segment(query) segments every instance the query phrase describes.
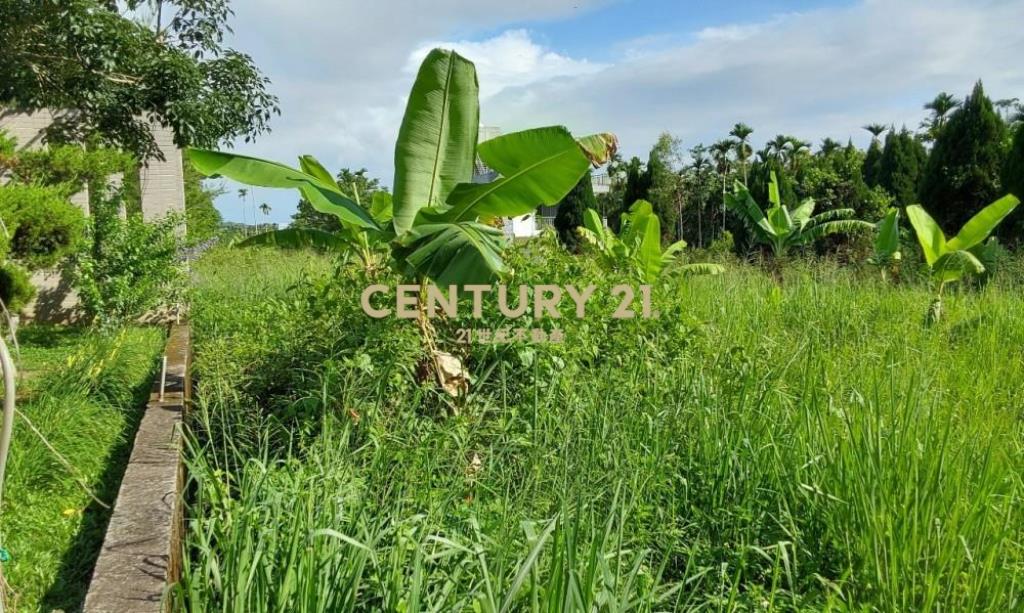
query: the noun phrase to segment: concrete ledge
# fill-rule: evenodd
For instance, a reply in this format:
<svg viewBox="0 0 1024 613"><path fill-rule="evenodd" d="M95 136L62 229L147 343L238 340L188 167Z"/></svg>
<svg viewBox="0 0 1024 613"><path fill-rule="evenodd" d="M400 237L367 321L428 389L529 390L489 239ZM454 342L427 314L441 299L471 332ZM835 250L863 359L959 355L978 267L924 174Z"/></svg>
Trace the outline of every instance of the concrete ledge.
<svg viewBox="0 0 1024 613"><path fill-rule="evenodd" d="M167 585L179 579L182 521L181 492L183 481L183 468L181 460L181 422L190 394L189 362L191 353L188 324L172 325L165 352L167 359L167 375L163 401L159 396L160 378L158 374L136 436L134 444L85 601L84 612L158 613L168 609Z"/></svg>

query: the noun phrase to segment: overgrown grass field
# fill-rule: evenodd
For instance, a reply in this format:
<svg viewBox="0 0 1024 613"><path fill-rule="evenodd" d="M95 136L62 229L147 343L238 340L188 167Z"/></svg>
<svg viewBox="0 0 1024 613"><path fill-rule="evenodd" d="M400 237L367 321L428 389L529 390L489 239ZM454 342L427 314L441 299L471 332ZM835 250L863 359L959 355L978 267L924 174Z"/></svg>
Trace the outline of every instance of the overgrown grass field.
<svg viewBox="0 0 1024 613"><path fill-rule="evenodd" d="M113 333L98 333L85 328L34 325L21 328L18 337L20 343L18 403L3 499L4 532L2 545L12 556L2 570L10 589L8 605L15 611L80 610L111 512L141 412L137 411L146 398L165 335L160 328L129 328Z"/></svg>
<svg viewBox="0 0 1024 613"><path fill-rule="evenodd" d="M670 273L654 291L655 319L613 320L610 286L629 281L597 270L591 259L568 256L548 238L515 247L510 256L517 284L599 285L585 319L576 320L567 301L562 320L524 321L528 327L561 327L567 340L560 344L457 345L455 329L502 326L492 299L480 320L436 321L442 347L461 356L473 374L469 395L456 401L415 375L422 352L415 321L368 318L359 308L359 293L370 281L364 274L311 255L255 250L213 250L198 265L192 310L199 388L189 441L190 495L185 576L176 590L178 608L190 611L648 611L681 610L1005 611L1024 607L1024 425L1024 299L1011 274L948 295L941 324L922 323L932 294L923 281L885 282L876 272L838 267L827 261L791 264L780 281L748 264L731 263L720 276L684 278Z"/></svg>

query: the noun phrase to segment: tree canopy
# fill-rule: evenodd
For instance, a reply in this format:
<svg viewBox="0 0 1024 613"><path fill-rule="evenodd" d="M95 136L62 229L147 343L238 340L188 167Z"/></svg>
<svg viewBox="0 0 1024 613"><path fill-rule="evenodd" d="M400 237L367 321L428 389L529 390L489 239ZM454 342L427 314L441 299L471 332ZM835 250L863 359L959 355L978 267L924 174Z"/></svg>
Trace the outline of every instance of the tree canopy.
<svg viewBox="0 0 1024 613"><path fill-rule="evenodd" d="M79 140L91 135L145 159L161 155L150 132L150 121L171 127L178 146L211 146L238 138L249 140L266 131L269 118L278 111L277 98L267 91L268 80L260 73L249 56L222 45L232 12L228 0L60 0L0 0L0 46L5 58L0 64L0 105L25 112L44 108L64 110L51 131L50 139Z"/></svg>
<svg viewBox="0 0 1024 613"><path fill-rule="evenodd" d="M1003 165L1005 127L979 81L970 95L950 116L938 134L927 164L919 195L921 202L943 228L949 231L960 227L984 206L1003 195L1000 176Z"/></svg>
<svg viewBox="0 0 1024 613"><path fill-rule="evenodd" d="M593 189L591 172L588 170L567 195L559 203L554 221L554 225L561 243L569 250L575 252L579 251L580 245L580 238L576 229L584 224L584 212L588 209L595 209L597 204Z"/></svg>

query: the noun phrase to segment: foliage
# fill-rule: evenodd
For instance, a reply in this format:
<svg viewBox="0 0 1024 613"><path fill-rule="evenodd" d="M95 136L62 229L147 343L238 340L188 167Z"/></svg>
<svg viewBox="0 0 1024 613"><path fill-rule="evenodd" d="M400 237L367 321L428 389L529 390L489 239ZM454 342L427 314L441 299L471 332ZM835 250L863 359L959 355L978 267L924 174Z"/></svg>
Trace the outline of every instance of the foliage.
<svg viewBox="0 0 1024 613"><path fill-rule="evenodd" d="M669 242L679 239L677 233L680 209L682 205L683 187L679 171L683 158L681 140L664 131L659 137L649 154L647 169L649 185L647 192L647 200L652 204L654 214L662 221L662 239Z"/></svg>
<svg viewBox="0 0 1024 613"><path fill-rule="evenodd" d="M727 206L742 219L757 241L770 247L776 258L784 256L791 248L806 245L817 239L831 234L855 232L859 229L873 227L868 222L851 219L855 212L851 209L835 209L814 215L815 203L813 199L805 199L792 211L782 203L777 180L773 171L769 186L769 201L772 206L765 211L756 203L748 189L736 181L734 191L726 199Z"/></svg>
<svg viewBox="0 0 1024 613"><path fill-rule="evenodd" d="M600 217L594 209L587 209L584 213L584 225L578 229L582 238L596 249L609 268L626 270L642 283L651 284L656 281L665 267L673 262L686 245L686 241L677 241L662 251L660 222L650 203L640 199L622 217L618 235L604 225ZM722 268L712 264L688 264L678 267L682 272L693 274L719 274Z"/></svg>
<svg viewBox="0 0 1024 613"><path fill-rule="evenodd" d="M159 362L165 335L163 328L130 328L113 333L101 332L85 327L49 326L36 323L19 328L19 399L5 485L3 545L12 555L4 565L6 605L12 610L81 610L131 448L141 411ZM92 500L94 494L106 507Z"/></svg>
<svg viewBox="0 0 1024 613"><path fill-rule="evenodd" d="M137 319L156 307L169 305L174 293L184 281L183 270L177 256L182 242L178 234L181 220L171 215L155 222L144 222L140 215L132 214L123 219L116 214L116 200L107 203L90 218L91 248L83 252L75 261L75 285L85 312L99 324L107 326Z"/></svg>
<svg viewBox="0 0 1024 613"><path fill-rule="evenodd" d="M380 184L380 179L368 177L366 168L354 171L348 168L343 168L333 177L340 189L352 200L363 202L372 202L376 191L387 191ZM291 227L300 228L318 229L327 232L339 232L342 228L341 222L335 215L321 212L312 207L308 199L302 198L298 204L296 213L292 217Z"/></svg>
<svg viewBox="0 0 1024 613"><path fill-rule="evenodd" d="M15 315L27 304L32 300L36 293L36 288L32 285L29 272L25 268L9 262L0 267L0 299L7 311Z"/></svg>
<svg viewBox="0 0 1024 613"><path fill-rule="evenodd" d="M906 206L915 202L928 156L924 146L905 128L897 132L893 129L886 137L884 150L879 163L877 183L893 196L895 205L901 207Z"/></svg>
<svg viewBox="0 0 1024 613"><path fill-rule="evenodd" d="M375 243L393 242L391 257L403 275L420 280L428 278L441 285L488 282L508 273L500 253L504 247L501 231L487 224L492 219L527 214L541 205L551 205L563 198L592 164L606 163L616 145L614 136L600 133L577 140L561 125L507 134L476 145L479 120L478 87L474 65L454 52L435 49L423 61L410 94L395 150L396 169L393 197L386 200L386 222L379 222L369 210L345 195L328 172L310 156L300 158L301 171L272 162L221 152L193 150L190 159L206 176L221 175L255 186L298 188L316 210L336 215L343 225L364 236L373 234ZM472 165L477 157L501 176L489 183L472 183Z"/></svg>
<svg viewBox="0 0 1024 613"><path fill-rule="evenodd" d="M935 296L929 310L929 322L935 322L941 318L943 289L947 283L958 281L968 274L982 275L986 269L979 257L979 250L986 250L984 242L1004 218L1012 212L1020 202L1016 197L1008 195L985 207L965 223L957 235L948 240L935 220L919 205L907 206L907 214L921 246L935 289Z"/></svg>
<svg viewBox="0 0 1024 613"><path fill-rule="evenodd" d="M10 183L0 187L0 216L8 239L0 241L9 245L9 255L33 269L52 266L82 247L85 221L82 211L67 200L67 189L63 186L47 186Z"/></svg>
<svg viewBox="0 0 1024 613"><path fill-rule="evenodd" d="M509 610L613 610L962 611L1014 610L1024 555L1024 509L1018 504L1024 464L1017 411L1022 399L1020 348L1024 340L1024 306L1019 278L1002 274L983 292L963 292L950 301L948 322L930 331L904 316L930 294L915 282L890 287L874 276L827 261L795 263L790 282L779 287L751 266L730 265L728 276L693 278L682 292L669 281L653 287L654 319L613 319L618 300L598 300L623 279L543 238L514 246L505 253L521 284L597 284L586 318L541 319L532 326L559 325L566 343L477 343L462 348L476 386L458 419L438 420L438 395L400 375L416 365L416 340L400 321L367 319L355 298L369 279L306 253L216 249L197 263L193 317L197 386L185 453L189 468L184 573L175 591L181 611L484 611L509 601ZM481 318L439 323L442 336L464 326L492 330L507 324L487 299Z"/></svg>
<svg viewBox="0 0 1024 613"><path fill-rule="evenodd" d="M204 184L202 175L189 164L187 159L183 159L183 168L186 233L188 241L193 244L199 243L212 238L218 234L223 220L214 203L215 199L224 194L226 190L221 186L209 186Z"/></svg>
<svg viewBox="0 0 1024 613"><path fill-rule="evenodd" d="M862 170L864 155L852 147L843 147L813 158L804 165L794 189L796 193L805 198L813 198L819 210L824 211L845 208L852 208L856 216L868 219L879 218L892 201L883 190L869 188L863 177Z"/></svg>
<svg viewBox="0 0 1024 613"><path fill-rule="evenodd" d="M868 149L863 161L862 170L863 177L866 183L869 187L873 187L879 184L878 175L879 177L881 159L883 154L882 147L877 139L873 139Z"/></svg>
<svg viewBox="0 0 1024 613"><path fill-rule="evenodd" d="M277 99L266 91L267 81L247 56L222 45L231 11L227 0L161 0L153 22L145 25L135 10L144 3L140 0L118 3L101 0L70 0L66 2L5 1L0 4L0 48L4 49L5 60L0 66L0 102L19 109L76 109L61 115L51 135L57 140L81 140L95 136L146 159L159 153L150 131L149 117L173 129L177 145L209 146L243 137L249 139L265 131L271 114L277 111Z"/></svg>
<svg viewBox="0 0 1024 613"><path fill-rule="evenodd" d="M651 176L648 169L638 157L634 156L624 165L625 182L621 201L618 206L608 217L610 226L613 230L618 231L620 218L636 200L646 200L650 197L651 181Z"/></svg>
<svg viewBox="0 0 1024 613"><path fill-rule="evenodd" d="M1016 129L1012 145L1004 163L1002 174L1002 184L1005 191L1020 198L1024 198L1024 124ZM1018 212L1010 222L1011 229L1007 235L1017 242L1024 241L1024 220Z"/></svg>
<svg viewBox="0 0 1024 613"><path fill-rule="evenodd" d="M979 203L992 201L1001 194L1000 175L1002 169L1005 128L981 84L977 82L972 93L948 119L937 138L928 161L920 191L920 201L927 202L937 222L946 229L961 227L977 212Z"/></svg>
<svg viewBox="0 0 1024 613"><path fill-rule="evenodd" d="M874 252L869 261L883 270L896 265L902 260L900 229L900 214L898 208L890 208L885 215L877 225L877 234L874 244Z"/></svg>
<svg viewBox="0 0 1024 613"><path fill-rule="evenodd" d="M554 222L554 226L560 242L569 250L574 253L580 251L578 228L583 225L584 212L589 209L597 209L597 204L593 189L591 172L588 170L567 195L559 202Z"/></svg>

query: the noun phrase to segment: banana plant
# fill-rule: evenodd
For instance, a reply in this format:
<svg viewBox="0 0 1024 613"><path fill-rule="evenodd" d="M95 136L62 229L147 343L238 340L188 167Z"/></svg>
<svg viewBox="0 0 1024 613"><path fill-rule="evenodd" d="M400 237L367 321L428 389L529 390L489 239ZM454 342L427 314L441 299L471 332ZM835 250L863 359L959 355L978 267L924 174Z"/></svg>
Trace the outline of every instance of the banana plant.
<svg viewBox="0 0 1024 613"><path fill-rule="evenodd" d="M877 234L874 245L874 252L868 262L880 268L883 279L885 279L887 270L897 267L902 258L899 223L900 213L898 208L890 208L882 219L877 225Z"/></svg>
<svg viewBox="0 0 1024 613"><path fill-rule="evenodd" d="M349 192L346 186L336 183L327 170L313 156L305 155L299 158L300 167L303 171L318 177L327 185L335 184L345 198L349 198L364 209L377 225L377 229L360 226L338 215L341 227L341 231L335 232L303 228L290 228L261 233L238 242L235 246L244 247L259 245L286 248L307 248L356 255L366 271L379 269L382 260L387 254L387 243L395 237L388 224L392 217L392 199L389 193L381 191L374 193L368 207L363 203L356 186L352 185Z"/></svg>
<svg viewBox="0 0 1024 613"><path fill-rule="evenodd" d="M661 246L660 220L654 212L651 204L644 200L637 200L621 218L622 222L619 236L605 226L597 212L588 208L584 213L584 225L578 229L585 242L593 246L609 268L627 268L640 282L648 284L655 282L665 267L674 261L678 254L687 244L681 239L663 250ZM678 269L685 274L718 274L723 270L720 265L699 263L682 265Z"/></svg>
<svg viewBox="0 0 1024 613"><path fill-rule="evenodd" d="M810 197L791 210L782 204L776 174L772 171L769 187L769 199L771 206L765 211L757 204L746 187L737 181L734 185L734 192L726 196L726 205L739 216L760 243L769 245L776 259L784 256L791 248L808 244L827 235L853 232L874 227L870 222L853 219L854 211L850 209L835 209L814 215L815 202Z"/></svg>
<svg viewBox="0 0 1024 613"><path fill-rule="evenodd" d="M398 271L419 282L429 279L441 285L487 283L508 274L502 255L506 243L500 230L487 223L495 218L519 216L561 200L590 167L606 163L618 145L613 134L596 134L576 140L564 126L543 127L507 134L478 144L479 111L477 74L473 64L453 51L433 49L421 64L410 94L395 146L395 177L391 200L376 202L367 208L344 193L324 167L308 156L300 157L300 168L226 152L192 149L189 157L200 172L208 176L223 176L249 185L298 189L317 211L337 215L344 228L340 235L328 237L310 230L284 230L253 242L304 243L352 249L386 247ZM500 175L489 183L472 183L473 166L477 158Z"/></svg>
<svg viewBox="0 0 1024 613"><path fill-rule="evenodd" d="M986 257L986 250L990 247L984 242L1002 220L1014 210L1020 202L1014 195L1007 195L985 207L964 224L956 236L948 240L939 226L920 204L906 207L907 216L914 230L923 252L933 285L934 295L925 321L934 323L941 319L943 291L947 283L957 282L969 274L981 275L986 271L982 258Z"/></svg>

